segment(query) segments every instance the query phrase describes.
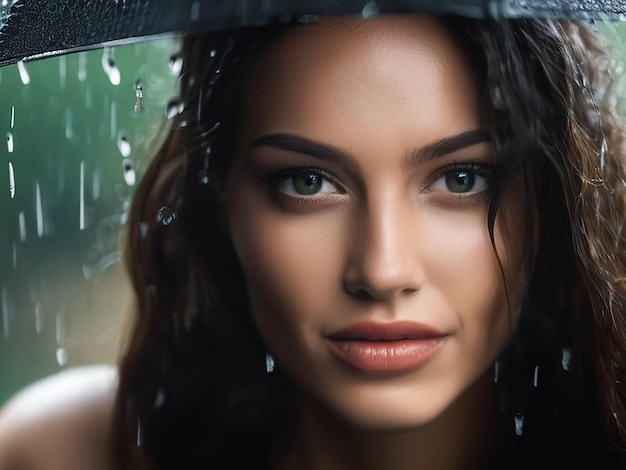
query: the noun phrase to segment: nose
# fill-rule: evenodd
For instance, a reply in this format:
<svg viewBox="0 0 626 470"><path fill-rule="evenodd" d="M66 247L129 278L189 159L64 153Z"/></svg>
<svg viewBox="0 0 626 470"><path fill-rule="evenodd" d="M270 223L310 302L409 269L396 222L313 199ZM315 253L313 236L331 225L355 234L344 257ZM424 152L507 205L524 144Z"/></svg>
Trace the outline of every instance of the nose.
<svg viewBox="0 0 626 470"><path fill-rule="evenodd" d="M424 272L420 259L418 230L415 211L394 203L390 197L377 205L371 204L355 217L350 236L348 254L343 276L344 287L347 292L357 297L384 301L395 300L415 294L424 282Z"/></svg>

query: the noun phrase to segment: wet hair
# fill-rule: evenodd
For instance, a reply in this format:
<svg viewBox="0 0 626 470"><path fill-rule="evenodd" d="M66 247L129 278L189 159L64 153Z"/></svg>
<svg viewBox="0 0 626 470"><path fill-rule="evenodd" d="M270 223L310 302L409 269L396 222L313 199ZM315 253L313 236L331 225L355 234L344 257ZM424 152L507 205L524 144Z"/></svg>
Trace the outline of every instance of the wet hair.
<svg viewBox="0 0 626 470"><path fill-rule="evenodd" d="M515 178L522 178L526 200L526 288L519 327L495 366L500 421L499 454L532 463L545 458L550 447L557 449L582 447L623 450L626 446L626 392L623 384L626 371L626 246L624 238L624 141L618 117L609 58L594 27L575 23L540 20L487 21L445 17L441 20L468 56L481 85L482 109L499 158L491 189L487 224L492 238L500 200ZM247 300L245 281L231 243L226 222L224 186L237 138L239 103L248 72L261 51L289 29L295 25L272 25L186 36L181 51L180 100L169 108L180 112L170 119L165 140L144 176L133 201L127 228L126 260L136 298L134 325L122 359L114 426L115 453L119 468L236 468L238 463L258 468L279 459L293 402L291 379L278 366L273 374L266 374L264 345L255 327Z"/></svg>

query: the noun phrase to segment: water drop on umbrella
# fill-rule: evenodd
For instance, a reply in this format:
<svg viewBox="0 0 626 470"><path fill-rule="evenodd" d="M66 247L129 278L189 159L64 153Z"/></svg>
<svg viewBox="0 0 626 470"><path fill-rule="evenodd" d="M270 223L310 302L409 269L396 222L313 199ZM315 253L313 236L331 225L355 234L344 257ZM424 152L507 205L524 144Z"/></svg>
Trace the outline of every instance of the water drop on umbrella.
<svg viewBox="0 0 626 470"><path fill-rule="evenodd" d="M522 436L523 434L524 417L520 411L514 418L515 432L516 436Z"/></svg>
<svg viewBox="0 0 626 470"><path fill-rule="evenodd" d="M130 143L125 135L121 135L118 139L118 148L122 156L122 157L126 158L130 156L131 152L131 147Z"/></svg>
<svg viewBox="0 0 626 470"><path fill-rule="evenodd" d="M183 64L183 60L182 57L176 56L171 56L169 62L169 68L170 70L173 75L179 75L182 69Z"/></svg>
<svg viewBox="0 0 626 470"><path fill-rule="evenodd" d="M141 80L138 80L135 84L135 95L136 99L134 109L135 111L139 111L143 109L143 84Z"/></svg>
<svg viewBox="0 0 626 470"><path fill-rule="evenodd" d="M21 80L24 85L28 85L31 81L30 76L23 61L18 61L17 64L18 72Z"/></svg>
<svg viewBox="0 0 626 470"><path fill-rule="evenodd" d="M176 213L170 208L166 206L162 206L158 211L156 216L157 222L165 226L170 225L176 218Z"/></svg>
<svg viewBox="0 0 626 470"><path fill-rule="evenodd" d="M172 119L183 112L184 110L184 103L180 101L176 100L175 100L168 102L166 109L166 116L168 119Z"/></svg>
<svg viewBox="0 0 626 470"><path fill-rule="evenodd" d="M376 2L372 1L370 2L369 2L363 7L362 12L362 17L367 20L373 19L375 17L379 14L379 8Z"/></svg>
<svg viewBox="0 0 626 470"><path fill-rule="evenodd" d="M130 159L126 159L122 162L124 179L127 185L131 186L135 185L136 180L136 176L135 171L133 167L132 161Z"/></svg>
<svg viewBox="0 0 626 470"><path fill-rule="evenodd" d="M14 138L12 133L11 132L7 132L6 138L7 140L7 148L9 153L12 153L14 150Z"/></svg>
<svg viewBox="0 0 626 470"><path fill-rule="evenodd" d="M10 197L13 198L15 197L16 189L15 182L15 178L13 165L10 161L8 164L9 174L9 189Z"/></svg>

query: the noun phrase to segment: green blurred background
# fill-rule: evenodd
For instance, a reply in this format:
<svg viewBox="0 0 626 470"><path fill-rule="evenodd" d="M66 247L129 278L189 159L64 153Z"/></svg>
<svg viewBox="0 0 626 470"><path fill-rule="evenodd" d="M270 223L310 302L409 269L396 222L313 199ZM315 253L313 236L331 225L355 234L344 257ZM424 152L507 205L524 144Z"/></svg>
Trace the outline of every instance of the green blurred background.
<svg viewBox="0 0 626 470"><path fill-rule="evenodd" d="M120 239L131 196L151 154L165 117L166 102L175 95L176 77L170 59L177 45L173 39L163 40L63 56L25 64L26 75L17 65L0 68L0 134L4 140L0 146L0 406L19 389L29 383L65 368L86 364L115 362L119 349L119 335L130 301L126 279L120 258Z"/></svg>

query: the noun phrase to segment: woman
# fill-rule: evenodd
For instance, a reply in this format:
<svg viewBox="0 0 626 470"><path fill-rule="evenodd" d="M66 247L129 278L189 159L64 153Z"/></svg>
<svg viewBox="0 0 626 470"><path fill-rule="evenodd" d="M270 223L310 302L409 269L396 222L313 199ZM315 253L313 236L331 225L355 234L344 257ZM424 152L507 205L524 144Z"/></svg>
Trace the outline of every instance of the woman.
<svg viewBox="0 0 626 470"><path fill-rule="evenodd" d="M136 296L136 322L121 365L115 417L115 450L120 468L533 468L593 461L595 468L617 468L626 440L624 269L623 137L616 114L608 59L589 27L565 22L537 21L490 22L464 19L385 16L374 18L304 18L305 24L283 24L185 38L179 100L167 139L148 170L135 197L128 228L127 260Z"/></svg>

